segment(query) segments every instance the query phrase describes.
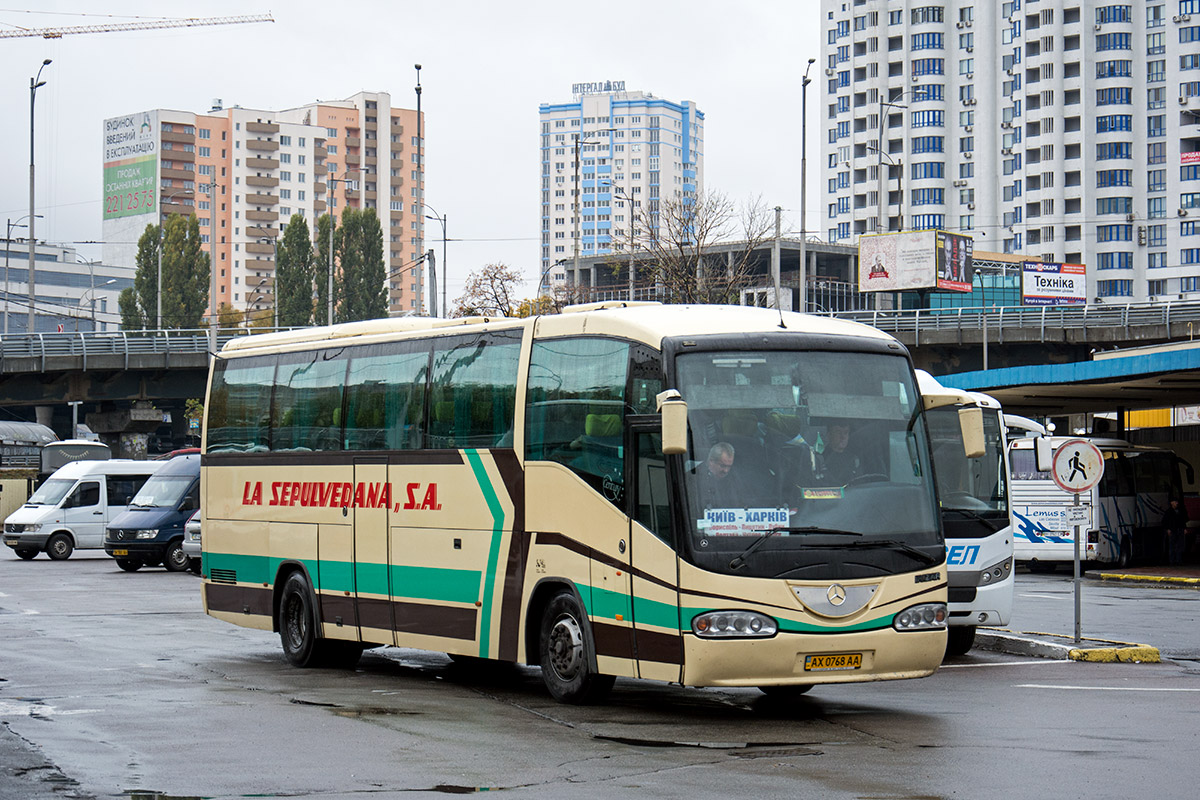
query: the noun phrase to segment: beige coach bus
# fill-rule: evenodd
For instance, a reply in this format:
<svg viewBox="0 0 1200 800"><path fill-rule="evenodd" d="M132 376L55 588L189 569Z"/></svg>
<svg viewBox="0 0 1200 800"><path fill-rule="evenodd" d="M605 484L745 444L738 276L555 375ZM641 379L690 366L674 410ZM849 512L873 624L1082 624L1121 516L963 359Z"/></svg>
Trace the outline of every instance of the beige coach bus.
<svg viewBox="0 0 1200 800"><path fill-rule="evenodd" d="M206 612L227 622L279 633L286 657L295 665L355 664L364 648L391 645L540 666L549 692L563 702L597 701L620 675L694 686L756 686L768 693L799 694L816 684L923 677L936 671L946 647L947 560L922 411L953 400L920 396L907 350L886 334L859 324L755 308L609 303L528 319L390 319L246 337L228 343L213 364L207 398L203 466L203 593Z"/></svg>

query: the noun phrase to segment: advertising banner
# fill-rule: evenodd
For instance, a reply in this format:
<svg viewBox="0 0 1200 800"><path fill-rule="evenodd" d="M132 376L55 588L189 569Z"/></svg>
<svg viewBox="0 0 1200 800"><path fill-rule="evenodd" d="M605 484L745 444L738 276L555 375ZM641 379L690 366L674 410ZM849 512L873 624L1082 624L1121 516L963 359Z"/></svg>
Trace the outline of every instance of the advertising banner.
<svg viewBox="0 0 1200 800"><path fill-rule="evenodd" d="M938 231L927 230L862 236L859 243L859 289L864 292L933 289L970 292L973 273L973 241L970 237Z"/></svg>
<svg viewBox="0 0 1200 800"><path fill-rule="evenodd" d="M1086 265L1027 261L1023 262L1022 279L1022 305L1056 306L1061 305L1086 305Z"/></svg>
<svg viewBox="0 0 1200 800"><path fill-rule="evenodd" d="M936 288L940 290L966 292L972 292L973 270L973 238L966 236L937 230L936 235Z"/></svg>
<svg viewBox="0 0 1200 800"><path fill-rule="evenodd" d="M155 213L157 209L158 125L157 114L151 111L107 119L104 123L104 220Z"/></svg>

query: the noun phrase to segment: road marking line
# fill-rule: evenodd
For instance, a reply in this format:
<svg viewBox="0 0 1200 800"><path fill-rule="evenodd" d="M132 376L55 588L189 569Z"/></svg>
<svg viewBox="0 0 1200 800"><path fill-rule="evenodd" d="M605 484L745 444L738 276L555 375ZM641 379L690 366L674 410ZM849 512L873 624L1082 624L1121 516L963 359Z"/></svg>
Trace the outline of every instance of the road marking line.
<svg viewBox="0 0 1200 800"><path fill-rule="evenodd" d="M1068 599L1070 595L1053 595L1030 593L1023 593L1018 596L1030 598L1056 600Z"/></svg>
<svg viewBox="0 0 1200 800"><path fill-rule="evenodd" d="M1144 687L1101 687L1066 685L1017 684L1015 688L1048 689L1091 691L1123 691L1146 692L1175 692L1196 693L1200 692L1200 687L1194 688L1166 688Z"/></svg>
<svg viewBox="0 0 1200 800"><path fill-rule="evenodd" d="M1069 659L1038 659L1026 661L1011 661L971 664L944 664L939 667L939 671L943 669L992 667L1022 665L1058 664L1069 663Z"/></svg>

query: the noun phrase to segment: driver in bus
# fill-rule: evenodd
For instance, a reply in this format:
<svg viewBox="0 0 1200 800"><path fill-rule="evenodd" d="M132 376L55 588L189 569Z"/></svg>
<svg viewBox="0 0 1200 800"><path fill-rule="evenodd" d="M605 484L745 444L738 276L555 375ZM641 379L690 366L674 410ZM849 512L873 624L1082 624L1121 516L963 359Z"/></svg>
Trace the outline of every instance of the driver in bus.
<svg viewBox="0 0 1200 800"><path fill-rule="evenodd" d="M843 485L860 476L865 474L864 463L856 448L851 445L851 429L848 423L835 423L828 426L828 440L821 452L822 479L829 484Z"/></svg>
<svg viewBox="0 0 1200 800"><path fill-rule="evenodd" d="M744 505L740 482L735 474L731 474L733 469L735 454L734 446L726 442L717 442L710 449L707 459L697 470L698 483L701 508L707 509L740 507Z"/></svg>

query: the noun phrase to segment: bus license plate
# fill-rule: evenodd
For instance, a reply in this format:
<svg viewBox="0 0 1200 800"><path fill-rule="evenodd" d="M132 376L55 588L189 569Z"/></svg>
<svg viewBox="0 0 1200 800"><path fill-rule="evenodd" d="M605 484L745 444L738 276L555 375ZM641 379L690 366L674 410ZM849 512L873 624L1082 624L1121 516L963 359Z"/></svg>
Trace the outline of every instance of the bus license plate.
<svg viewBox="0 0 1200 800"><path fill-rule="evenodd" d="M113 549L113 556L128 556L128 550L126 549Z"/></svg>
<svg viewBox="0 0 1200 800"><path fill-rule="evenodd" d="M852 670L862 668L862 653L848 653L846 654L816 655L805 656L804 671Z"/></svg>

